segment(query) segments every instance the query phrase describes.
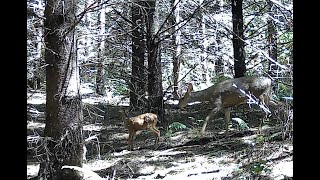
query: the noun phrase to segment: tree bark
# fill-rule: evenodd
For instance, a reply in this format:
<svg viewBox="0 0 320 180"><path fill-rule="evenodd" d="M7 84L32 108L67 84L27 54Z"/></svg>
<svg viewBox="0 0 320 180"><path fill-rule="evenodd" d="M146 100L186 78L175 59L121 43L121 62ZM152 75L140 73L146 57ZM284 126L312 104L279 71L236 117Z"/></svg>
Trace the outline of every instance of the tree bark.
<svg viewBox="0 0 320 180"><path fill-rule="evenodd" d="M47 151L43 158L43 162L41 162L38 177L44 179L63 179L64 173L61 169L63 165L77 166L82 167L83 140L82 133L82 119L83 119L81 98L79 94L79 72L76 60L74 54L74 36L75 8L76 6L72 0L66 0L63 5L60 1L54 0L48 0L45 9L45 35L44 39L45 43L45 60L47 64L46 69L46 124L44 132L44 140ZM77 177L70 177L76 179Z"/></svg>
<svg viewBox="0 0 320 180"><path fill-rule="evenodd" d="M100 95L105 95L105 80L104 76L105 74L104 59L105 45L104 41L105 35L104 37L105 31L105 22L106 24L105 17L105 8L106 7L102 6L100 12L99 22L98 24L100 28L100 35L98 38L98 61L96 79L96 93Z"/></svg>
<svg viewBox="0 0 320 180"><path fill-rule="evenodd" d="M243 22L242 5L242 1L244 0L233 0L231 1L232 11L233 33L233 37L232 42L233 40L234 60L234 66L235 78L242 77L243 77L246 71L245 58L244 41L243 43L244 38L243 31Z"/></svg>
<svg viewBox="0 0 320 180"><path fill-rule="evenodd" d="M160 122L162 121L164 116L163 102L163 98L162 75L162 71L160 53L160 49L159 38L155 36L154 29L154 15L156 2L155 0L151 1L146 1L146 33L147 31L146 38L147 45L148 61L148 81L149 107L149 111L157 114Z"/></svg>
<svg viewBox="0 0 320 180"><path fill-rule="evenodd" d="M172 0L170 1L171 3L172 15L170 19L171 26L176 28L173 29L172 27L172 36L171 34L172 40L172 47L173 51L172 55L173 63L173 98L175 99L179 99L178 90L178 84L180 68L180 59L179 59L181 51L180 40L180 30L178 30L178 25L180 17L179 9L179 5L175 5L179 2L176 0Z"/></svg>
<svg viewBox="0 0 320 180"><path fill-rule="evenodd" d="M145 20L144 15L145 13L143 9L141 8L145 6L144 1L138 1L132 4L132 21L134 24L132 28L133 29L132 34L132 65L131 82L129 86L130 88L130 105L131 109L138 109L142 112L145 106L146 108L146 101L144 98L146 90L147 85L147 81L146 68L144 64L145 62L145 52L146 46L145 41L144 24Z"/></svg>
<svg viewBox="0 0 320 180"><path fill-rule="evenodd" d="M98 53L98 62L96 68L97 68L96 79L96 93L103 96L104 94L105 96L105 84L104 77L105 73L104 64L104 60L103 62L104 57L103 52L105 51L101 48L99 48Z"/></svg>
<svg viewBox="0 0 320 180"><path fill-rule="evenodd" d="M160 123L163 119L164 114L163 103L163 95L162 78L161 57L160 59L159 44L156 37L155 39L150 40L150 44L148 40L148 51L149 49L148 58L148 80L149 108L149 112L157 113Z"/></svg>

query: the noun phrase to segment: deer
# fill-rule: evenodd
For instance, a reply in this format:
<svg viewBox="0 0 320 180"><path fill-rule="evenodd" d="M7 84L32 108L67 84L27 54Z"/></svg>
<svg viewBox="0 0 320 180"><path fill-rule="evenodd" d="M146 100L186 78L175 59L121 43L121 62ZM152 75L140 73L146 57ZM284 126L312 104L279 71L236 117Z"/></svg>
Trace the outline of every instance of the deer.
<svg viewBox="0 0 320 180"><path fill-rule="evenodd" d="M228 132L228 125L230 120L231 108L245 103L250 98L240 91L241 90L245 91L248 94L253 94L257 99L258 97L259 104L263 104L267 106L269 104L271 92L271 79L267 77L250 76L246 76L242 77L230 79L220 82L211 86L206 89L198 91L193 91L193 85L189 82L187 90L183 97L179 101L178 106L181 110L191 102L210 102L210 104L213 108L209 114L205 117L204 123L200 132L201 137L203 137L208 121L215 115L219 112L224 112L225 136L227 136Z"/></svg>
<svg viewBox="0 0 320 180"><path fill-rule="evenodd" d="M155 141L154 147L155 146L157 146L159 142L160 136L160 131L156 128L157 120L158 122L158 117L156 114L152 113L146 113L133 117L128 117L128 115L126 111L125 110L121 110L121 117L124 122L126 128L129 130L128 145L129 150L132 151L133 149L133 143L134 137L137 131L142 130L149 130L154 133L157 137Z"/></svg>

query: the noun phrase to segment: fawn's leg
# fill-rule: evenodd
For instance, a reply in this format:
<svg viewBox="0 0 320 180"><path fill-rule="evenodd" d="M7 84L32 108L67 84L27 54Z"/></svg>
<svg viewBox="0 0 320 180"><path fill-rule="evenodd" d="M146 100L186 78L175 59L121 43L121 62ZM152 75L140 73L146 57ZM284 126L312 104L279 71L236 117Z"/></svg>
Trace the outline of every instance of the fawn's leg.
<svg viewBox="0 0 320 180"><path fill-rule="evenodd" d="M131 130L129 130L129 136L128 140L129 150L133 150L133 139L136 132L137 131Z"/></svg>
<svg viewBox="0 0 320 180"><path fill-rule="evenodd" d="M157 135L156 142L155 140L155 145L158 145L160 137L160 131L155 127L150 127L150 130Z"/></svg>

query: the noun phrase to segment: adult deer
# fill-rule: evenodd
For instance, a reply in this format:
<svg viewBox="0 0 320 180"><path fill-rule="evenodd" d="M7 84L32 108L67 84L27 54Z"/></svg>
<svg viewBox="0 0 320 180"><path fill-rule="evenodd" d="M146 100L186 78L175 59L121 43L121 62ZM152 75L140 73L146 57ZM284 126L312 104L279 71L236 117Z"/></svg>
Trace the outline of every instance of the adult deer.
<svg viewBox="0 0 320 180"><path fill-rule="evenodd" d="M259 103L268 105L270 100L271 88L271 79L266 77L249 76L247 77L243 77L231 79L226 80L216 84L206 89L200 91L192 92L193 88L192 84L189 84L187 91L184 96L180 99L178 104L179 108L185 107L188 103L200 101L201 102L209 101L213 108L213 109L205 119L204 123L201 130L201 136L203 136L206 127L209 119L213 117L217 113L224 110L224 120L225 124L226 134L228 134L228 124L230 120L230 116L231 108L236 106L242 104L246 103L248 97L238 89L244 90L248 94L252 94L259 99ZM236 85L236 87L233 86Z"/></svg>
<svg viewBox="0 0 320 180"><path fill-rule="evenodd" d="M133 143L134 137L137 131L142 130L149 130L152 132L157 135L157 137L155 141L155 146L158 145L160 137L160 132L156 127L156 126L158 119L157 115L153 113L147 113L132 117L129 118L127 114L128 113L123 110L121 110L121 117L126 127L129 131L129 136L128 140L129 150L133 150Z"/></svg>

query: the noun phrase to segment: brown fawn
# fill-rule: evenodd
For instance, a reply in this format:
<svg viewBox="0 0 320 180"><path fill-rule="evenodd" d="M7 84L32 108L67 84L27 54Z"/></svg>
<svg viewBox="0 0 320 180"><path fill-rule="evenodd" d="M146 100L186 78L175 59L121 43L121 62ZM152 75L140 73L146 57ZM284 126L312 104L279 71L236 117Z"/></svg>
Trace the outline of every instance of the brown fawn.
<svg viewBox="0 0 320 180"><path fill-rule="evenodd" d="M126 110L121 110L121 117L124 122L125 126L129 131L128 143L129 149L129 150L133 150L133 143L134 137L137 131L142 130L149 130L155 134L157 135L157 137L155 141L155 146L157 146L159 142L160 136L160 132L156 127L156 126L158 119L157 115L153 113L147 113L143 114L133 117L128 118L127 112L124 111Z"/></svg>
<svg viewBox="0 0 320 180"><path fill-rule="evenodd" d="M250 93L259 99L259 103L268 105L270 100L271 88L271 79L266 77L250 76L247 77L243 77L231 79L226 80L209 87L209 88L199 91L194 92L191 82L188 87L187 91L184 96L180 99L178 104L179 108L185 107L188 103L197 101L202 102L209 101L211 106L214 108L212 110L205 119L205 120L200 133L202 137L203 135L209 119L213 117L217 113L224 110L224 118L226 133L227 136L228 132L228 124L230 120L230 116L231 108L236 106L242 104L246 103L248 97L238 89L244 90L246 93ZM235 88L233 84L235 84L239 89Z"/></svg>

